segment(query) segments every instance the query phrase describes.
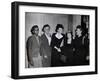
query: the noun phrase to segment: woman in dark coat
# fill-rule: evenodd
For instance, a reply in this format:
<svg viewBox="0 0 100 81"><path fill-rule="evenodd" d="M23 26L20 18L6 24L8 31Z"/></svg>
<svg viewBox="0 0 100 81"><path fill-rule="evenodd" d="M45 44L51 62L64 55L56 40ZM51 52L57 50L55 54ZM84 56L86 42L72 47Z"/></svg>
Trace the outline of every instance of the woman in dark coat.
<svg viewBox="0 0 100 81"><path fill-rule="evenodd" d="M41 36L41 44L40 48L41 46L41 51L42 59L43 67L50 67L51 65L51 49L50 45L51 41L50 28L50 27L47 23L45 26L44 24L42 31L44 32Z"/></svg>
<svg viewBox="0 0 100 81"><path fill-rule="evenodd" d="M73 42L72 31L71 33L70 31L66 33L64 44L64 52L63 50L65 57L66 55L66 60L65 65L69 66L73 65L74 62L73 57Z"/></svg>
<svg viewBox="0 0 100 81"><path fill-rule="evenodd" d="M42 67L42 60L40 52L40 46L41 42L40 38L38 34L39 33L39 29L37 25L34 25L31 29L32 36L29 37L26 44L27 51L28 63L28 67L31 68Z"/></svg>
<svg viewBox="0 0 100 81"><path fill-rule="evenodd" d="M75 50L74 55L74 61L75 65L84 65L85 63L85 53L84 46L82 40L83 42L82 29L82 28L79 24L76 29L76 36L74 42L74 46Z"/></svg>
<svg viewBox="0 0 100 81"><path fill-rule="evenodd" d="M64 39L64 34L62 34L64 28L62 24L57 24L56 29L55 31L57 32L53 34L52 37L51 43L52 51L51 59L51 63L53 67L56 66L62 66L61 58L62 52L63 43Z"/></svg>

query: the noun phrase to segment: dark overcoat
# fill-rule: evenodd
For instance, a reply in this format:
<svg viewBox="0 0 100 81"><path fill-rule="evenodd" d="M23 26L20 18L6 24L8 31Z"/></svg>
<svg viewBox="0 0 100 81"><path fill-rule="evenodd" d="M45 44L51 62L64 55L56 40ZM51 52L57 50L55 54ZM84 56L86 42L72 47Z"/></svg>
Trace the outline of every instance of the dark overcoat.
<svg viewBox="0 0 100 81"><path fill-rule="evenodd" d="M40 45L42 58L43 67L50 67L51 65L51 46L50 48L49 43L47 38L45 34L41 35L41 47Z"/></svg>
<svg viewBox="0 0 100 81"><path fill-rule="evenodd" d="M40 54L40 42L41 44L40 40L40 36L38 42L35 35L33 35L29 37L26 44L27 51L28 63L30 65L34 66L33 57L38 57L38 54Z"/></svg>

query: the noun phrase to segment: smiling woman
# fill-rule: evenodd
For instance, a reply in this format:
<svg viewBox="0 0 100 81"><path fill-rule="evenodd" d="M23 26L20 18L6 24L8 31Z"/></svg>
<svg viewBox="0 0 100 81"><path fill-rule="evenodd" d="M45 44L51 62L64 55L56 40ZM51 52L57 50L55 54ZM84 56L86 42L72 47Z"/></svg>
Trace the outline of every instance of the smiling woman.
<svg viewBox="0 0 100 81"><path fill-rule="evenodd" d="M51 47L50 46L51 42L51 38L50 29L51 29L49 25L47 24L43 26L42 31L44 32L41 36L41 45L40 50L41 48L42 61L43 67L50 67L51 65Z"/></svg>
<svg viewBox="0 0 100 81"><path fill-rule="evenodd" d="M87 6L79 6L69 5L51 4L37 3L17 2L13 2L12 5L12 78L17 78L15 79L22 78L33 78L44 77L61 76L70 75L89 74L93 74L97 73L97 48L97 39L96 41L97 37L96 38L97 32L97 7ZM84 34L78 29L77 28L78 25L85 31ZM80 53L78 50L82 48L87 48L82 52ZM88 55L85 56L85 60L83 63L83 52ZM69 31L73 32L70 34L65 34ZM71 49L70 47L68 44L71 44ZM81 35L81 38L77 38ZM70 39L70 36L72 36L72 39ZM80 40L82 41L80 43L79 39ZM77 60L76 56L77 57L79 58ZM70 43L73 42L73 44ZM67 47L66 48L66 49L63 48ZM87 28L86 30L84 29ZM74 31L77 30L76 32Z"/></svg>
<svg viewBox="0 0 100 81"><path fill-rule="evenodd" d="M32 36L29 37L27 41L27 52L28 62L28 66L29 68L36 67L42 67L42 59L40 53L39 49L40 51L40 37L38 36L39 30L38 26L36 25L34 25L31 29Z"/></svg>

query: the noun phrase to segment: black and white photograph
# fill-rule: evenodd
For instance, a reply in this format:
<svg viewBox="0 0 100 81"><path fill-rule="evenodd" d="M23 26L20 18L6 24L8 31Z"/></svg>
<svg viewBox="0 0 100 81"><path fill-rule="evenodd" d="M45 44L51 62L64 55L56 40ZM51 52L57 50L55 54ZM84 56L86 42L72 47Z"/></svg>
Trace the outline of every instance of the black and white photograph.
<svg viewBox="0 0 100 81"><path fill-rule="evenodd" d="M89 41L89 15L82 15L64 14L58 14L42 13L26 12L25 15L25 28L26 52L26 56L25 67L27 68L50 67L67 66L89 65L89 46L90 48Z"/></svg>
<svg viewBox="0 0 100 81"><path fill-rule="evenodd" d="M97 74L97 7L95 6L67 5L55 4L41 3L21 2L13 2L12 5L12 56L11 65L12 63L11 77L15 79L36 78L48 77L65 76L80 75L93 74Z"/></svg>

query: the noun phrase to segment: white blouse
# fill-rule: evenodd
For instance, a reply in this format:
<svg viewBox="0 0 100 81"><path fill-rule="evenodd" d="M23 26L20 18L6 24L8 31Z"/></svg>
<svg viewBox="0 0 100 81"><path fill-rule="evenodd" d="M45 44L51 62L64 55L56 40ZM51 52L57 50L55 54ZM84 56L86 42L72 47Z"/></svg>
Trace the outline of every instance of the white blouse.
<svg viewBox="0 0 100 81"><path fill-rule="evenodd" d="M57 34L55 36L59 39L60 39L64 36L61 34L55 33Z"/></svg>
<svg viewBox="0 0 100 81"><path fill-rule="evenodd" d="M46 34L45 34L48 40L49 45L50 47L51 41L51 37Z"/></svg>

